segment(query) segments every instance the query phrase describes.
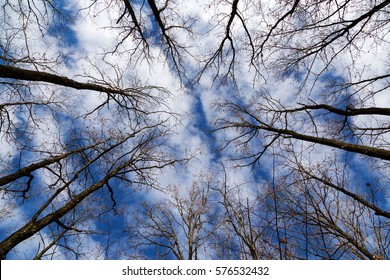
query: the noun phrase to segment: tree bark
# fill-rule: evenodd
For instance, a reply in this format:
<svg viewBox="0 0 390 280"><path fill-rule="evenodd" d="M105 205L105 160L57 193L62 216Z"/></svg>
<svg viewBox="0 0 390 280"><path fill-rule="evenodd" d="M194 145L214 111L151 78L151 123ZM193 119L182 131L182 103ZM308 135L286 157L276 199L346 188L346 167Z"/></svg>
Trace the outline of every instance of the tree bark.
<svg viewBox="0 0 390 280"><path fill-rule="evenodd" d="M24 69L15 67L14 66L0 65L0 78L4 78L20 80L31 81L36 81L49 83L76 89L79 90L90 90L100 92L104 92L110 94L124 94L125 91L118 89L91 83L82 83L69 78L57 75L39 71L29 70Z"/></svg>

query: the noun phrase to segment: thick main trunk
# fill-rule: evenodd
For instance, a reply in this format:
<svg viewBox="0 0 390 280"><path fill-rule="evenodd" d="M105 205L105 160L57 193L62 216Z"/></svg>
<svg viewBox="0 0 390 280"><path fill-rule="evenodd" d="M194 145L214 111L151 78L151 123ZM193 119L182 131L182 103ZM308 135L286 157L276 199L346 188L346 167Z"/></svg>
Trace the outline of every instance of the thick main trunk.
<svg viewBox="0 0 390 280"><path fill-rule="evenodd" d="M353 144L341 141L334 139L325 138L302 134L296 132L292 130L282 129L277 128L269 126L265 126L254 126L256 129L269 131L277 133L285 137L290 137L296 139L319 144L336 148L351 152L357 153L369 156L386 160L390 160L390 150L381 149L362 145Z"/></svg>
<svg viewBox="0 0 390 280"><path fill-rule="evenodd" d="M20 229L16 231L0 243L0 259L3 260L5 259L7 254L17 245L27 239L31 237L38 232L50 224L61 218L73 209L87 197L99 189L102 188L109 178L105 177L105 178L93 185L76 196L70 201L62 207L55 211L38 220L32 220L30 221Z"/></svg>
<svg viewBox="0 0 390 280"><path fill-rule="evenodd" d="M44 82L54 84L79 90L90 90L99 92L103 92L111 94L121 94L125 93L122 90L96 84L90 83L83 83L61 76L44 72L24 69L15 67L14 66L0 65L0 78L6 78L19 80Z"/></svg>
<svg viewBox="0 0 390 280"><path fill-rule="evenodd" d="M46 166L48 166L54 163L58 162L72 154L76 154L80 152L84 151L97 145L93 145L88 147L82 148L72 151L56 156L44 159L36 163L31 164L25 167L20 169L13 173L0 178L0 186L1 186L5 185L25 176L28 176L32 172Z"/></svg>

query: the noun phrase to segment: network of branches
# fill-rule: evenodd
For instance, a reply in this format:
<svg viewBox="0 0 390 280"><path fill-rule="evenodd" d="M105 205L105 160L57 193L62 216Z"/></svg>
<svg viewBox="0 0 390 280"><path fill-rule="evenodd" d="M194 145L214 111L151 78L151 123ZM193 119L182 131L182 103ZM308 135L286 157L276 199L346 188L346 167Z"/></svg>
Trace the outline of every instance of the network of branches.
<svg viewBox="0 0 390 280"><path fill-rule="evenodd" d="M390 259L389 163L390 157L390 0L294 0L243 0L161 1L147 0L65 1L5 0L0 7L0 219L0 258L69 259L125 258L198 259ZM202 140L216 143L203 143L212 160L200 171L193 169L202 154L178 144L178 131L202 129ZM177 112L176 99L184 96L193 103L202 103L202 112L186 112L207 116L196 120L208 123L186 125L187 115ZM164 183L163 174L176 174L177 180L174 184Z"/></svg>

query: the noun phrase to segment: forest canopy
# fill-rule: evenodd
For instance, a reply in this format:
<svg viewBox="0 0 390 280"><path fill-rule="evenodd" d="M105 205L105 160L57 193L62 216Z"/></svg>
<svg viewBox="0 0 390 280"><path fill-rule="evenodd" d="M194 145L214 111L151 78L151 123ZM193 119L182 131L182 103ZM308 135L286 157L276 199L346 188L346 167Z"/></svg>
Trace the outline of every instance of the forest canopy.
<svg viewBox="0 0 390 280"><path fill-rule="evenodd" d="M294 0L229 0L166 1L143 0L70 0L4 0L1 6L0 19L0 259L390 259L390 253L390 42L390 0Z"/></svg>

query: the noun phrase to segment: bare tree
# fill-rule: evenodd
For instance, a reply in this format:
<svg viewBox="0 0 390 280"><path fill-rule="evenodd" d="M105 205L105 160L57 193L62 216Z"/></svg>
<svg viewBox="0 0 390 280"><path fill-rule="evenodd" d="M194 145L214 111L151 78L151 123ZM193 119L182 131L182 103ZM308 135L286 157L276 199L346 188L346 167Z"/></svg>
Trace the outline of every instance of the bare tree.
<svg viewBox="0 0 390 280"><path fill-rule="evenodd" d="M251 166L254 172L258 172L264 162L275 156L281 169L277 174L276 182L282 186L282 192L275 188L270 191L276 199L272 207L279 220L287 225L298 224L297 233L293 232L294 227L287 226L286 243L293 258L308 258L300 254L305 246L291 247L299 241L289 241L288 235L299 236L298 232L313 231L312 223L316 223L323 232L322 244L334 252L326 256L318 253L317 257L330 258L374 258L374 250L363 240L375 232L381 232L388 219L388 209L385 203L374 203L371 196L366 197L366 190L374 191L374 183L366 188L363 175L342 180L338 179L338 172L324 172L331 166L342 165L351 172L361 164L368 162L373 175L381 178L376 185L381 187L388 182L387 168L390 157L388 141L389 133L389 110L385 95L389 88L387 62L377 69L363 58L369 52L372 59L388 56L388 51L382 51L383 46L388 46L388 23L389 1L357 2L299 1L280 1L274 6L258 4L260 16L252 21L244 20L249 12L245 9L254 3L233 2L230 20L241 13L240 21L246 28L229 29L221 43L219 55L231 52L237 61L244 56L258 74L252 75L254 88L251 94L245 89L245 98L226 98L217 101L215 105L219 113L215 119L215 131L225 141L222 147L233 150L233 158L239 166ZM235 31L236 38L243 34L248 34L244 45L231 39ZM308 191L298 191L301 184L296 179L297 174L303 177ZM353 223L339 213L348 213L356 219ZM382 248L387 241L382 239L376 246ZM325 160L333 153L337 154L332 161ZM389 199L384 192L375 196ZM341 248L331 245L337 239ZM218 73L224 66L215 64ZM381 258L389 254L379 250ZM313 248L320 250L320 241ZM307 244L307 240L302 239L300 244ZM374 217L379 221L371 225ZM225 42L235 42L227 47ZM327 200L331 197L335 197L331 203ZM289 202L292 209L297 208L293 212L288 207ZM230 72L235 67L229 66ZM332 231L337 226L340 230ZM321 160L328 164L323 166Z"/></svg>
<svg viewBox="0 0 390 280"><path fill-rule="evenodd" d="M287 103L275 97L272 91L278 89L266 84L254 91L249 102L243 104L234 100L222 101L216 106L225 112L230 113L229 117L223 117L217 121L217 129L236 128L240 130L241 135L251 137L257 135L270 140L264 142L262 146L266 149L278 138L292 138L387 160L390 158L386 147L387 143L389 108L375 105L381 94L388 89L388 74L385 69L372 70L363 60L357 63L358 57L365 52L365 42L372 52L377 53L387 39L386 25L390 22L383 18L388 11L389 1L375 1L368 4L361 0L353 4L348 1L337 3L325 1L297 1L291 2L281 1L273 7L258 3L260 17L251 19L260 25L244 19L249 7L255 4L232 1L232 13L228 16L226 32L216 53L206 64L206 68L218 57L229 52L233 53L228 70L234 68L235 58L240 50L264 79L270 79L265 83L291 81L291 91L284 94L291 98ZM241 48L234 46L239 44L237 40L233 40L231 25L235 18L244 27L235 29L237 39L242 32L247 38ZM254 160L263 153L261 149L252 155ZM345 74L338 73L337 66L346 69ZM346 61L346 56L357 57L351 61ZM271 77L267 73L271 68L273 72ZM263 26L261 30L249 28ZM217 73L222 66L216 65ZM230 46L224 47L229 40ZM253 81L261 85L260 80ZM338 58L343 62L335 62ZM303 41L298 38L308 38Z"/></svg>
<svg viewBox="0 0 390 280"><path fill-rule="evenodd" d="M334 61L338 58L344 62L346 55L357 57L366 51L360 47L368 36L374 52L386 41L385 27L389 21L381 18L388 12L389 1L375 1L367 5L361 1L352 5L349 0L341 3L301 1L288 2L282 1L275 7L261 7L261 11L266 9L275 21L261 34L254 35L248 43L254 51L249 56L251 63L273 69L279 79L268 76L271 81L283 83L286 79L292 82L291 91L284 94L291 96L287 102L275 97L273 91L276 87L266 85L256 90L249 102L244 103L228 100L219 102L216 107L223 111L223 116L215 122L217 129L236 128L244 145L259 138L266 139L259 148L251 153L252 162L256 162L267 149L278 140L291 138L386 160L390 159L387 147L389 108L376 105L376 101L387 88L389 76L385 69L371 70L362 61L363 67L353 60L349 65L338 64ZM239 1L234 1L232 16L239 14L237 6ZM347 68L345 75L337 73L338 66ZM263 18L267 20L267 12L264 11ZM250 33L246 27L243 33ZM308 39L298 41L298 37Z"/></svg>
<svg viewBox="0 0 390 280"><path fill-rule="evenodd" d="M219 225L219 218L211 203L212 196L211 191L212 183L211 178L205 178L205 180L194 181L189 190L185 191L177 186L172 186L167 193L168 197L161 201L150 204L146 202L143 205L143 210L139 213L134 213L129 220L129 225L138 236L137 246L142 250L142 246L147 249L154 248L156 256L160 258L169 258L173 255L175 259L184 260L194 260L203 258L209 254L208 243L214 232Z"/></svg>
<svg viewBox="0 0 390 280"><path fill-rule="evenodd" d="M156 153L154 140L161 136L160 132L151 130L153 127L145 127L112 145L106 144L89 149L80 155L75 152L76 162L70 162L58 161L57 166L50 165L49 163L42 167L46 169L51 173L53 180L48 187L44 196L48 199L43 201L42 205L38 207L36 211L28 222L1 242L1 255L3 259L9 251L21 242L32 236L49 225L55 223L64 229L70 230L72 226L64 224L61 219L78 206L88 197L106 186L112 195L114 191L110 181L117 179L127 184L143 184L149 186L153 186L153 179L149 171L162 168L173 163L177 160L169 158L162 159L160 154ZM6 184L2 190L6 193L10 191L14 192L20 192L25 198L32 191L29 185L24 189L20 190L11 189L14 182L18 183L16 178L10 184ZM90 172L94 165L102 171L106 170L100 178L88 178L91 176ZM125 145L130 140L139 137L139 142L135 142L133 147ZM79 166L68 175L66 168L75 164ZM122 148L130 149L125 152L117 154L113 151L124 149ZM149 132L149 136L140 135L145 129ZM120 183L115 183L119 189ZM77 159L78 155L82 159ZM157 124L155 128L161 124Z"/></svg>
<svg viewBox="0 0 390 280"><path fill-rule="evenodd" d="M278 246L274 243L272 233L275 228L269 215L271 212L266 212L266 202L261 196L252 194L240 189L245 189L245 186L241 186L229 187L225 184L220 190L222 200L222 204L225 212L223 222L221 226L222 231L221 235L227 232L231 233L221 238L220 243L224 244L232 259L273 259L277 258Z"/></svg>
<svg viewBox="0 0 390 280"><path fill-rule="evenodd" d="M12 220L13 207L21 211L13 228L1 235L0 255L2 259L35 236L39 239L33 248L35 258L56 258L63 254L76 258L89 257L82 249L83 238L100 232L89 224L95 219L123 209L121 196L140 186L155 187L158 172L181 161L167 141L176 120L165 100L171 95L168 89L137 75L137 65L151 68L163 58L180 82L178 88L187 91L201 90L202 78L206 77L216 92L225 91L215 103L214 137L222 147L215 155L225 160L224 150L241 167L251 167L253 173L269 173L272 160L272 176L264 176L266 181L256 185L260 192L248 195L241 186L228 185L227 180L217 188L223 221L209 224L215 217L210 207L211 181L198 181L184 197L180 187L169 189L167 201L144 205L144 214L137 217L139 244L134 244L137 250L144 245L158 247L158 257L174 256L178 259L197 259L207 243L214 243L215 254L222 258L280 259L337 258L388 259L388 205L382 201L389 198L380 189L390 181L388 170L390 157L388 92L389 88L389 0L355 1L302 0L269 2L265 1L216 0L202 2L201 7L208 15L205 19L184 9L183 1L170 0L162 1L93 1L83 6L66 6L63 2L6 0L1 7L0 44L0 171L1 219ZM73 53L71 35L64 34L80 13L92 22L100 13L107 13L107 21L102 29L115 33L116 38L111 45L102 47L98 56L92 56L87 52ZM366 163L373 176L352 176L358 166ZM111 228L107 224L105 247L95 254L109 254Z"/></svg>
<svg viewBox="0 0 390 280"><path fill-rule="evenodd" d="M128 59L136 61L146 59L151 62L154 58L150 48L157 46L165 56L171 67L178 75L183 82L188 78L186 66L188 58L191 54L189 50L192 46L187 44L183 37L183 32L187 36L193 36L192 26L196 20L191 15L181 12L177 0L170 0L161 2L150 0L135 3L128 0L121 0L118 8L120 12L115 22L113 22L111 28L118 32L118 42L115 48L110 52L122 52L131 56ZM107 4L106 9L115 10L118 3L110 0ZM124 42L132 41L132 47L125 46L123 50ZM91 4L90 8L92 15L94 12Z"/></svg>
<svg viewBox="0 0 390 280"><path fill-rule="evenodd" d="M29 34L38 34L42 40L42 46L50 49L46 37L53 19L62 15L61 10L48 1L37 3L33 1L7 1L2 8L2 16L12 21L12 15L19 14L19 23L12 26L6 22L2 25L5 45L1 45L0 85L1 94L0 109L0 137L11 151L2 158L0 189L2 201L8 205L16 205L24 214L17 217L18 222L13 231L4 232L0 246L0 258L4 260L11 251L15 252L33 236L38 237L34 258L56 258L70 253L72 258L88 257L80 247L85 236L98 233L90 224L95 217L115 211L119 202L115 194L142 187L156 187L156 176L161 169L179 162L172 154L166 142L173 124L170 113L162 98L170 95L167 89L144 83L128 73L129 69L107 62L107 67L115 73L111 77L91 61L90 65L96 75L77 75L81 81L60 74L65 63L60 54L35 53L36 45ZM82 101L86 95L93 99L92 106ZM97 198L106 197L103 202Z"/></svg>
<svg viewBox="0 0 390 280"><path fill-rule="evenodd" d="M346 167L337 166L334 162L335 167L324 169L322 165L309 170L301 166L299 170L295 170L294 175L281 183L278 194L281 201L281 217L289 221L289 243L296 253L304 258L335 259L389 259L389 220L384 213L376 210L380 204L377 199L383 196L373 183L366 183L362 186L352 186L357 182L352 180ZM360 195L351 195L359 190Z"/></svg>

